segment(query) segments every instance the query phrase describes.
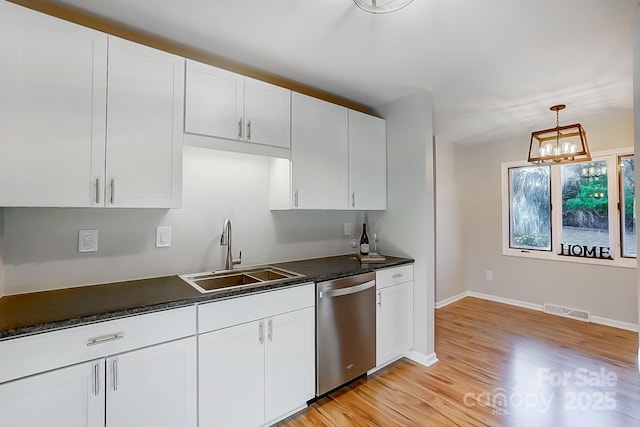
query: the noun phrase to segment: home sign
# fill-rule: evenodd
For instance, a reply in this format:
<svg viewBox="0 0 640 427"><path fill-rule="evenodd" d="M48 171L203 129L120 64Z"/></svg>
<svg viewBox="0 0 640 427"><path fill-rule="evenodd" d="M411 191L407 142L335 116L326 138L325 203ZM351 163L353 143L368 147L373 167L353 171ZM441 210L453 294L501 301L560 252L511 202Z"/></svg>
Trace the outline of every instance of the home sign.
<svg viewBox="0 0 640 427"><path fill-rule="evenodd" d="M592 246L590 247L586 245L570 244L561 243L561 250L559 255L566 256L603 259L613 259L610 253L610 247L598 246Z"/></svg>

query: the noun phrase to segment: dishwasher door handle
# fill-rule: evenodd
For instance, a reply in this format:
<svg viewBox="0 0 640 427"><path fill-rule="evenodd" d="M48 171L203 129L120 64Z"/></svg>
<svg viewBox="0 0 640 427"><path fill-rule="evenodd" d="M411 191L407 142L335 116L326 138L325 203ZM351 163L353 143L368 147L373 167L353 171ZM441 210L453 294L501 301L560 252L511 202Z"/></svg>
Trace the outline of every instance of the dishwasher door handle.
<svg viewBox="0 0 640 427"><path fill-rule="evenodd" d="M363 291L372 287L376 284L375 279L367 282L354 286L337 289L324 291L319 291L319 298L329 298L351 294Z"/></svg>

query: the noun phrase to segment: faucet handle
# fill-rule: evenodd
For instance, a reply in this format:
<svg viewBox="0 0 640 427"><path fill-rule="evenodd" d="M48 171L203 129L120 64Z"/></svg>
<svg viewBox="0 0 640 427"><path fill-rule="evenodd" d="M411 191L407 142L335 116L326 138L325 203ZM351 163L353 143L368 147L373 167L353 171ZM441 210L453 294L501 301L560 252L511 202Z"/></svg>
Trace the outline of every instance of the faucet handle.
<svg viewBox="0 0 640 427"><path fill-rule="evenodd" d="M242 251L240 251L239 254L239 258L235 259L232 259L232 265L241 264L242 260Z"/></svg>

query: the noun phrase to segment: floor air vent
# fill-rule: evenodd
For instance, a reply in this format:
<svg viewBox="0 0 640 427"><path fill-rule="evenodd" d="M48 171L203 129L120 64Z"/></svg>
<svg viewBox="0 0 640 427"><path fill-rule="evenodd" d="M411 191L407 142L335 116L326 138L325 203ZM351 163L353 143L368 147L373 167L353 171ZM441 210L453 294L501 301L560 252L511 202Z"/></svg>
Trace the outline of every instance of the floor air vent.
<svg viewBox="0 0 640 427"><path fill-rule="evenodd" d="M574 319L585 321L590 321L590 313L587 311L581 310L545 303L544 306L544 312Z"/></svg>

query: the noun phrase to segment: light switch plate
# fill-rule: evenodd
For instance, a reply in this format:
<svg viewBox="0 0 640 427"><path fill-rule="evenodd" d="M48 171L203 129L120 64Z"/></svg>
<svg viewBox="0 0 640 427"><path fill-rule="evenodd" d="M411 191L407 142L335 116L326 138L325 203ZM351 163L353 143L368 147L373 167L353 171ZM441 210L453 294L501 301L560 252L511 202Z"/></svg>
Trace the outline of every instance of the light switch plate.
<svg viewBox="0 0 640 427"><path fill-rule="evenodd" d="M97 252L98 246L98 230L79 230L78 237L78 252L82 253L91 252Z"/></svg>
<svg viewBox="0 0 640 427"><path fill-rule="evenodd" d="M171 247L171 227L164 226L166 227L156 227L156 247Z"/></svg>

